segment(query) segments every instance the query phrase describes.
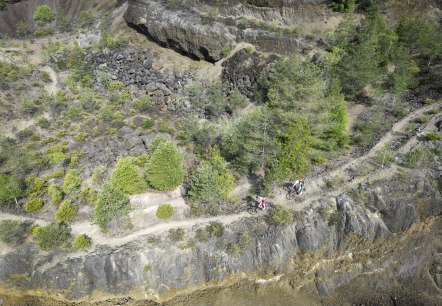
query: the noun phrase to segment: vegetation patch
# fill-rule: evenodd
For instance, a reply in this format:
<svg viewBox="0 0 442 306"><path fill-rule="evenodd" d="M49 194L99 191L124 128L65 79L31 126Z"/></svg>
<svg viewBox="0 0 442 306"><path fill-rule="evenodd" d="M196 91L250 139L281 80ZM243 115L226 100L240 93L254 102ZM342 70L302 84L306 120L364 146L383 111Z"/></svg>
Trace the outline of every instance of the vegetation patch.
<svg viewBox="0 0 442 306"><path fill-rule="evenodd" d="M72 247L75 249L84 250L90 248L91 244L91 239L88 235L84 234L83 234L76 237L75 238L72 243Z"/></svg>
<svg viewBox="0 0 442 306"><path fill-rule="evenodd" d="M126 195L117 187L110 183L106 183L103 190L99 195L95 207L95 222L104 232L107 227L109 222L113 219L127 216L131 210L130 201L127 195Z"/></svg>
<svg viewBox="0 0 442 306"><path fill-rule="evenodd" d="M59 222L68 222L70 221L76 216L79 209L78 205L77 205L66 199L61 203L60 207L55 213L55 219Z"/></svg>
<svg viewBox="0 0 442 306"><path fill-rule="evenodd" d="M13 220L4 220L0 222L0 241L10 244L20 244L24 242L29 233L29 229L32 223L30 222L21 222Z"/></svg>
<svg viewBox="0 0 442 306"><path fill-rule="evenodd" d="M67 247L67 243L70 236L70 228L63 223L51 223L50 225L35 228L33 232L39 246L42 250L49 251L63 246Z"/></svg>
<svg viewBox="0 0 442 306"><path fill-rule="evenodd" d="M131 157L125 157L119 159L111 175L110 179L112 184L116 187L120 188L124 193L129 194L137 194L142 193L146 191L148 186L146 182L142 177L140 168L136 165L136 161Z"/></svg>
<svg viewBox="0 0 442 306"><path fill-rule="evenodd" d="M278 225L288 225L292 223L293 221L293 214L290 210L283 206L279 205L277 205L277 206L271 209L270 212L270 219L271 223Z"/></svg>
<svg viewBox="0 0 442 306"><path fill-rule="evenodd" d="M30 198L25 204L25 210L28 212L32 212L41 209L44 205L44 200L40 198Z"/></svg>
<svg viewBox="0 0 442 306"><path fill-rule="evenodd" d="M166 220L172 217L174 213L174 209L172 205L168 204L161 204L158 208L156 212L156 216L160 219Z"/></svg>
<svg viewBox="0 0 442 306"><path fill-rule="evenodd" d="M185 230L182 228L178 228L174 229L170 229L169 232L168 238L173 241L179 241L183 240L185 234Z"/></svg>

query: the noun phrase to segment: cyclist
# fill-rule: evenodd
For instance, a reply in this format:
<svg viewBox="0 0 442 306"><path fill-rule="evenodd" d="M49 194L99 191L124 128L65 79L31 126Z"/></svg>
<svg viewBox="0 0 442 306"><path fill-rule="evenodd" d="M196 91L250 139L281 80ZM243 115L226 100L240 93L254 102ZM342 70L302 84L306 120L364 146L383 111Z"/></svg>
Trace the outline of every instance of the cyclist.
<svg viewBox="0 0 442 306"><path fill-rule="evenodd" d="M260 194L257 197L258 203L258 207L263 210L265 210L267 205L267 200L265 196Z"/></svg>
<svg viewBox="0 0 442 306"><path fill-rule="evenodd" d="M303 179L297 179L293 184L293 188L297 195L301 194L304 191L306 191L305 187L305 183Z"/></svg>

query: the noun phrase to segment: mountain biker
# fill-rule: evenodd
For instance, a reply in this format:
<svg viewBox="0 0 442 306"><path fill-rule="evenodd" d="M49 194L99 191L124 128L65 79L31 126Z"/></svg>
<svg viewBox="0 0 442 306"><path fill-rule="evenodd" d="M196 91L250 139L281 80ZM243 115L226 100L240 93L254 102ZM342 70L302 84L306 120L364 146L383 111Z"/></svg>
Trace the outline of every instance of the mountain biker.
<svg viewBox="0 0 442 306"><path fill-rule="evenodd" d="M301 194L303 191L307 190L305 188L305 183L303 179L297 179L293 184L293 188L297 195Z"/></svg>
<svg viewBox="0 0 442 306"><path fill-rule="evenodd" d="M264 195L259 194L257 197L258 203L258 207L263 210L267 209L266 208L267 199L266 198Z"/></svg>

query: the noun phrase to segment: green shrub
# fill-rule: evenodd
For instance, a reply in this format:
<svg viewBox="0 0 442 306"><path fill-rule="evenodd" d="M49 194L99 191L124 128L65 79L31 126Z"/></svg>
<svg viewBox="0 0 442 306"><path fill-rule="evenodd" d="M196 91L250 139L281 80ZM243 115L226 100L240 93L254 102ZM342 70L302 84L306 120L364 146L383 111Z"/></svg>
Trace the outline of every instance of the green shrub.
<svg viewBox="0 0 442 306"><path fill-rule="evenodd" d="M55 213L55 219L59 222L68 222L72 220L77 214L79 209L78 205L77 205L66 199L61 203L60 207Z"/></svg>
<svg viewBox="0 0 442 306"><path fill-rule="evenodd" d="M160 219L167 219L171 218L174 213L174 209L172 205L168 204L161 204L158 208L156 212L156 216Z"/></svg>
<svg viewBox="0 0 442 306"><path fill-rule="evenodd" d="M245 249L246 248L250 245L251 239L251 235L246 232L244 233L240 233L238 239L238 244L241 250Z"/></svg>
<svg viewBox="0 0 442 306"><path fill-rule="evenodd" d="M14 64L4 60L0 60L0 87L4 86L4 85L17 80L23 75L23 70L18 66Z"/></svg>
<svg viewBox="0 0 442 306"><path fill-rule="evenodd" d="M55 183L53 183L49 185L48 189L48 193L51 199L51 205L56 206L61 203L61 202L63 198L63 193L59 185Z"/></svg>
<svg viewBox="0 0 442 306"><path fill-rule="evenodd" d="M168 238L173 241L179 241L183 240L185 234L185 230L181 228L178 228L174 229L170 229L169 232Z"/></svg>
<svg viewBox="0 0 442 306"><path fill-rule="evenodd" d="M195 238L200 242L204 242L207 241L209 235L208 234L208 230L207 232L206 228L198 228L196 232Z"/></svg>
<svg viewBox="0 0 442 306"><path fill-rule="evenodd" d="M49 128L50 124L49 120L48 119L44 117L39 117L37 121L37 125L42 128L45 129Z"/></svg>
<svg viewBox="0 0 442 306"><path fill-rule="evenodd" d="M146 264L145 264L143 268L144 273L145 272L149 272L152 271L153 267L154 266L150 263Z"/></svg>
<svg viewBox="0 0 442 306"><path fill-rule="evenodd" d="M60 169L56 170L50 174L49 174L45 176L44 177L45 180L49 180L55 178L59 178L63 177L65 173L64 170L65 169Z"/></svg>
<svg viewBox="0 0 442 306"><path fill-rule="evenodd" d="M29 212L35 211L41 209L44 205L44 200L40 198L30 198L27 203L26 201L25 207L25 209L28 213Z"/></svg>
<svg viewBox="0 0 442 306"><path fill-rule="evenodd" d="M174 129L171 125L169 120L165 119L160 119L158 123L158 131L163 133L167 133L173 135L174 133Z"/></svg>
<svg viewBox="0 0 442 306"><path fill-rule="evenodd" d="M241 251L241 250L240 246L236 243L229 243L226 248L226 253L231 256L233 256L238 255Z"/></svg>
<svg viewBox="0 0 442 306"><path fill-rule="evenodd" d="M21 195L22 191L20 185L19 179L17 177L5 175L6 174L0 174L0 205L10 204L11 203L17 198Z"/></svg>
<svg viewBox="0 0 442 306"><path fill-rule="evenodd" d="M37 37L42 37L47 36L53 34L53 30L52 29L48 27L45 27L41 29L37 29L34 33L34 36Z"/></svg>
<svg viewBox="0 0 442 306"><path fill-rule="evenodd" d="M52 164L58 164L63 163L66 159L67 156L65 152L66 148L65 146L56 144L51 146L46 149L46 153L49 159L49 162Z"/></svg>
<svg viewBox="0 0 442 306"><path fill-rule="evenodd" d="M103 165L100 165L95 167L92 173L91 180L92 184L95 186L100 186L105 182L106 178L106 173L107 167Z"/></svg>
<svg viewBox="0 0 442 306"><path fill-rule="evenodd" d="M33 19L36 21L38 25L42 25L46 23L50 22L54 19L55 15L55 14L49 6L45 4L41 5L39 5L33 15Z"/></svg>
<svg viewBox="0 0 442 306"><path fill-rule="evenodd" d="M172 142L161 142L155 149L152 155L148 166L147 167L147 179L154 188L160 190L172 190L179 186L184 181L185 173L183 162L183 156Z"/></svg>
<svg viewBox="0 0 442 306"><path fill-rule="evenodd" d="M0 0L0 11L3 11L7 9L6 4L4 0Z"/></svg>
<svg viewBox="0 0 442 306"><path fill-rule="evenodd" d="M82 11L80 13L77 21L81 27L86 27L92 25L94 21L94 17L91 12L87 11Z"/></svg>
<svg viewBox="0 0 442 306"><path fill-rule="evenodd" d="M38 245L42 250L49 251L53 249L58 248L65 244L70 237L70 228L66 224L62 223L52 223L48 225L43 227L38 227L33 233L36 237Z"/></svg>
<svg viewBox="0 0 442 306"><path fill-rule="evenodd" d="M154 119L150 118L146 118L143 122L141 126L144 129L148 129L152 128L155 124L155 123Z"/></svg>
<svg viewBox="0 0 442 306"><path fill-rule="evenodd" d="M231 47L229 46L225 46L221 49L221 53L224 58L226 58L230 55L231 51Z"/></svg>
<svg viewBox="0 0 442 306"><path fill-rule="evenodd" d="M221 237L224 233L224 226L222 223L214 221L212 221L206 228L211 237Z"/></svg>
<svg viewBox="0 0 442 306"><path fill-rule="evenodd" d="M29 228L31 224L30 222L21 222L13 220L4 220L0 222L0 241L10 244L19 244L23 243L27 236L29 232Z"/></svg>
<svg viewBox="0 0 442 306"><path fill-rule="evenodd" d="M75 196L79 193L82 182L82 181L77 170L73 169L70 169L66 174L62 188L63 192L70 196Z"/></svg>
<svg viewBox="0 0 442 306"><path fill-rule="evenodd" d="M134 104L138 111L142 112L146 112L150 110L151 108L151 102L150 97L146 95L138 99L136 99L134 100Z"/></svg>
<svg viewBox="0 0 442 306"><path fill-rule="evenodd" d="M331 4L330 5L331 8L335 11L343 13L346 12L350 12L354 9L355 5L355 0L333 0Z"/></svg>
<svg viewBox="0 0 442 306"><path fill-rule="evenodd" d="M109 34L107 34L106 40L106 44L109 49L116 49L122 47L126 45L128 41L125 35L120 33L115 37L114 38Z"/></svg>
<svg viewBox="0 0 442 306"><path fill-rule="evenodd" d="M91 245L91 239L88 235L84 234L83 234L81 235L80 235L75 238L72 243L72 247L75 249L78 249L83 250L89 248Z"/></svg>
<svg viewBox="0 0 442 306"><path fill-rule="evenodd" d="M141 174L140 168L136 164L134 158L130 157L125 157L119 159L111 175L110 179L113 185L121 189L124 193L129 194L138 194L142 193L146 191L148 186Z"/></svg>
<svg viewBox="0 0 442 306"><path fill-rule="evenodd" d="M426 115L421 115L420 117L416 118L415 122L416 120L416 124L417 123L423 124L428 123L428 122L430 118Z"/></svg>
<svg viewBox="0 0 442 306"><path fill-rule="evenodd" d="M43 180L38 177L27 177L25 181L27 189L26 190L26 195L29 197L35 197L42 196L46 193L47 189L47 185L46 184Z"/></svg>
<svg viewBox="0 0 442 306"><path fill-rule="evenodd" d="M95 222L102 230L106 230L108 224L111 220L115 218L124 217L128 215L131 209L130 201L127 195L126 195L117 187L110 183L106 183L103 190L99 195L95 207L94 218Z"/></svg>
<svg viewBox="0 0 442 306"><path fill-rule="evenodd" d="M292 223L293 221L293 215L291 211L285 207L280 205L279 205L275 207L270 211L270 216L272 223L274 223L278 225L287 225Z"/></svg>
<svg viewBox="0 0 442 306"><path fill-rule="evenodd" d="M442 139L442 135L439 133L434 132L430 132L426 134L426 139L429 141L438 141Z"/></svg>
<svg viewBox="0 0 442 306"><path fill-rule="evenodd" d="M336 225L339 220L340 220L343 213L342 211L335 211L331 213L328 219L328 226L332 227L332 226Z"/></svg>
<svg viewBox="0 0 442 306"><path fill-rule="evenodd" d="M88 134L87 132L82 132L84 131L77 133L74 138L75 140L80 141L81 141L87 138Z"/></svg>
<svg viewBox="0 0 442 306"><path fill-rule="evenodd" d="M434 104L436 101L434 99L430 98L426 98L423 102L423 104L428 105Z"/></svg>
<svg viewBox="0 0 442 306"><path fill-rule="evenodd" d="M16 25L16 33L18 36L23 38L23 37L27 35L28 31L28 25L27 23L23 21L19 21Z"/></svg>
<svg viewBox="0 0 442 306"><path fill-rule="evenodd" d="M86 187L82 189L79 195L79 199L81 202L93 205L94 206L98 196L97 192L93 189L89 187Z"/></svg>

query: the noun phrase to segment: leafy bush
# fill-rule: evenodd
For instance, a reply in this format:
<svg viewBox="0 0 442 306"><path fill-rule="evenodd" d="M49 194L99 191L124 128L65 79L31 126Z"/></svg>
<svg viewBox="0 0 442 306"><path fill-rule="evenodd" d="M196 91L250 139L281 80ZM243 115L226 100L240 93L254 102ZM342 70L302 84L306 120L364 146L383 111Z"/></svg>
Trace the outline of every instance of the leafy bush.
<svg viewBox="0 0 442 306"><path fill-rule="evenodd" d="M59 222L68 222L70 221L76 216L79 209L78 205L77 205L66 199L61 203L60 207L55 213L55 219Z"/></svg>
<svg viewBox="0 0 442 306"><path fill-rule="evenodd" d="M79 15L78 20L77 20L80 26L82 27L86 27L93 24L94 20L94 17L91 12L87 11L81 11Z"/></svg>
<svg viewBox="0 0 442 306"><path fill-rule="evenodd" d="M2 87L6 84L13 82L20 78L23 74L22 68L21 70L19 66L18 66L8 61L0 60L0 87Z"/></svg>
<svg viewBox="0 0 442 306"><path fill-rule="evenodd" d="M105 181L106 177L106 173L107 167L103 165L100 165L95 167L92 173L91 180L92 184L95 186L101 186Z"/></svg>
<svg viewBox="0 0 442 306"><path fill-rule="evenodd" d="M61 202L63 198L63 193L59 185L55 183L53 183L49 185L48 189L48 193L51 199L51 205L56 206L61 203Z"/></svg>
<svg viewBox="0 0 442 306"><path fill-rule="evenodd" d="M293 215L291 211L285 207L280 205L279 205L275 207L270 211L270 216L272 223L274 223L278 225L287 225L292 223L293 221Z"/></svg>
<svg viewBox="0 0 442 306"><path fill-rule="evenodd" d="M204 242L207 241L208 237L208 230L207 232L206 228L198 228L196 232L195 238L200 242Z"/></svg>
<svg viewBox="0 0 442 306"><path fill-rule="evenodd" d="M96 191L93 189L89 187L86 187L82 189L79 195L79 200L84 203L92 205L95 205L98 195Z"/></svg>
<svg viewBox="0 0 442 306"><path fill-rule="evenodd" d="M7 6L6 8L6 4L4 0L0 0L0 11L2 11L6 10Z"/></svg>
<svg viewBox="0 0 442 306"><path fill-rule="evenodd" d="M37 22L38 25L43 25L46 23L50 22L54 19L55 15L55 14L49 6L45 4L41 5L39 5L33 15L33 19Z"/></svg>
<svg viewBox="0 0 442 306"><path fill-rule="evenodd" d="M45 129L49 128L50 124L49 120L48 119L44 117L40 117L39 119L38 117L37 124L38 126Z"/></svg>
<svg viewBox="0 0 442 306"><path fill-rule="evenodd" d="M152 104L151 103L150 97L146 95L138 99L136 99L134 100L134 104L138 111L142 112L146 112L150 110Z"/></svg>
<svg viewBox="0 0 442 306"><path fill-rule="evenodd" d="M238 239L238 244L240 248L242 250L246 248L250 245L251 239L251 235L246 232L244 233L240 233Z"/></svg>
<svg viewBox="0 0 442 306"><path fill-rule="evenodd" d="M62 188L63 192L70 196L75 196L79 193L82 182L81 178L79 177L79 173L78 171L74 169L70 169L66 174Z"/></svg>
<svg viewBox="0 0 442 306"><path fill-rule="evenodd" d="M427 136L425 136L428 141L438 141L442 139L442 135L439 133L434 132L430 132L425 135Z"/></svg>
<svg viewBox="0 0 442 306"><path fill-rule="evenodd" d="M240 246L236 243L229 243L226 248L226 253L231 256L233 256L238 255L241 251L241 250Z"/></svg>
<svg viewBox="0 0 442 306"><path fill-rule="evenodd" d="M86 132L82 132L84 131L77 133L74 138L75 140L80 141L81 141L87 138L88 137L88 133Z"/></svg>
<svg viewBox="0 0 442 306"><path fill-rule="evenodd" d="M434 104L436 101L434 99L430 98L426 98L423 102L423 104L428 105Z"/></svg>
<svg viewBox="0 0 442 306"><path fill-rule="evenodd" d="M65 152L66 151L66 147L65 146L56 144L51 146L46 149L46 153L49 159L49 162L52 164L58 164L62 163L66 160L66 156L67 156Z"/></svg>
<svg viewBox="0 0 442 306"><path fill-rule="evenodd" d="M350 12L354 9L355 5L355 0L333 0L331 4L330 5L331 8L335 11L343 13L346 12Z"/></svg>
<svg viewBox="0 0 442 306"><path fill-rule="evenodd" d="M173 241L179 241L183 240L185 234L185 230L181 228L178 228L174 229L170 229L169 232L168 238Z"/></svg>
<svg viewBox="0 0 442 306"><path fill-rule="evenodd" d="M25 207L25 209L28 213L29 212L35 211L41 209L44 205L44 200L40 198L30 198L27 203L26 201Z"/></svg>
<svg viewBox="0 0 442 306"><path fill-rule="evenodd" d="M190 201L194 203L210 203L214 204L223 201L228 201L230 198L233 190L235 178L227 166L227 164L217 149L210 160L201 162L193 174L188 193Z"/></svg>
<svg viewBox="0 0 442 306"><path fill-rule="evenodd" d="M19 21L16 25L16 34L20 37L25 37L28 32L28 25L27 23L23 21Z"/></svg>
<svg viewBox="0 0 442 306"><path fill-rule="evenodd" d="M179 186L183 182L185 174L182 155L176 147L170 142L165 141L158 144L152 155L148 166L147 167L147 179L154 188L161 190L172 190Z"/></svg>
<svg viewBox="0 0 442 306"><path fill-rule="evenodd" d="M228 57L230 55L231 51L231 50L230 46L225 46L221 49L221 53L224 58Z"/></svg>
<svg viewBox="0 0 442 306"><path fill-rule="evenodd" d="M34 33L34 36L37 37L42 37L47 36L53 34L53 30L52 29L48 27L45 27L41 29L37 29Z"/></svg>
<svg viewBox="0 0 442 306"><path fill-rule="evenodd" d="M72 243L72 247L75 249L78 249L83 250L89 248L91 245L91 239L88 235L84 234L83 234L81 235L80 235L75 238Z"/></svg>
<svg viewBox="0 0 442 306"><path fill-rule="evenodd" d="M206 228L211 237L221 237L224 233L224 226L222 223L214 221L212 221Z"/></svg>
<svg viewBox="0 0 442 306"><path fill-rule="evenodd" d="M21 244L26 238L29 232L29 228L32 223L28 222L21 222L13 220L4 220L0 222L0 241L10 244Z"/></svg>
<svg viewBox="0 0 442 306"><path fill-rule="evenodd" d="M33 233L36 237L38 245L43 250L48 251L60 247L67 242L70 237L70 228L66 225L62 223L52 223L48 225L43 227L38 227Z"/></svg>
<svg viewBox="0 0 442 306"><path fill-rule="evenodd" d="M160 219L169 219L174 213L174 209L172 205L168 204L161 204L158 208L156 212L156 216Z"/></svg>
<svg viewBox="0 0 442 306"><path fill-rule="evenodd" d="M146 118L143 122L141 126L144 129L148 129L152 128L155 124L155 123L154 119L150 118Z"/></svg>
<svg viewBox="0 0 442 306"><path fill-rule="evenodd" d="M99 195L96 203L94 215L95 214L94 221L102 230L106 230L107 225L111 220L115 218L127 216L131 209L130 200L119 188L108 182L105 185L103 191Z"/></svg>
<svg viewBox="0 0 442 306"><path fill-rule="evenodd" d="M15 198L17 198L21 195L22 191L20 185L20 183L17 177L5 175L6 174L0 174L0 205L9 204L13 202Z"/></svg>
<svg viewBox="0 0 442 306"><path fill-rule="evenodd" d="M126 45L128 41L125 35L120 33L115 37L114 38L109 34L107 34L106 40L106 44L109 49L116 49L122 47Z"/></svg>
<svg viewBox="0 0 442 306"><path fill-rule="evenodd" d="M111 175L110 181L111 181L113 185L121 189L124 193L129 194L137 194L145 192L147 189L147 184L141 176L141 172L139 168L136 164L134 158L130 157L125 157L119 159Z"/></svg>

